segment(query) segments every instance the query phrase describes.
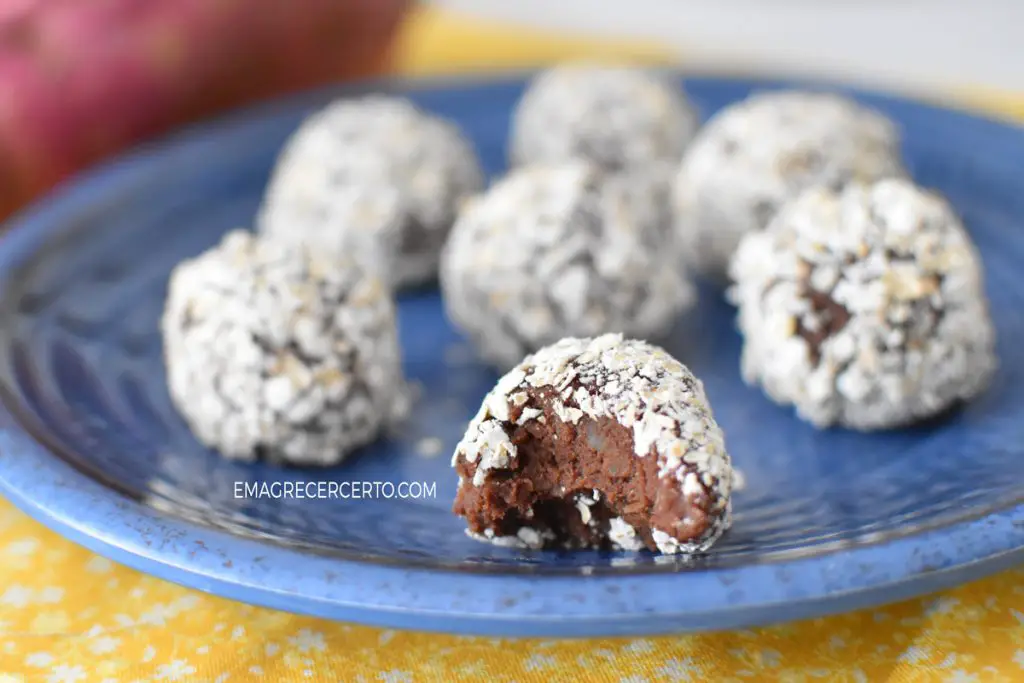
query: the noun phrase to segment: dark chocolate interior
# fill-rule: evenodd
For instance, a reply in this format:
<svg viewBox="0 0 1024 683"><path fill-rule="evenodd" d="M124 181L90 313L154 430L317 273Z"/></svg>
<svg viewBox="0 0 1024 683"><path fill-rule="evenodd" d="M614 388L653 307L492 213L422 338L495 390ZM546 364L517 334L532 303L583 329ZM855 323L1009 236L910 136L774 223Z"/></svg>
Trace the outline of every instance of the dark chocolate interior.
<svg viewBox="0 0 1024 683"><path fill-rule="evenodd" d="M553 388L546 387L530 391L527 403L510 408L510 436L518 451L513 469L491 471L481 487L463 486L456 497L454 512L466 518L471 532L482 533L489 529L497 536L514 535L522 527L551 532L555 540L550 544L559 547L611 547L607 537L610 518L619 517L632 526L647 548L656 549L651 533L656 527L683 541L700 537L709 526L710 496L704 491L685 497L676 480L658 478L658 459L653 451L642 458L635 455L632 431L611 418L582 416L576 423L560 421L552 405L561 400ZM578 493L592 498L595 489L599 494L595 503L589 507L591 522L586 523L577 505ZM527 407L542 410L544 420L533 419L520 426L514 424ZM456 466L460 475L472 480L477 464L461 462Z"/></svg>

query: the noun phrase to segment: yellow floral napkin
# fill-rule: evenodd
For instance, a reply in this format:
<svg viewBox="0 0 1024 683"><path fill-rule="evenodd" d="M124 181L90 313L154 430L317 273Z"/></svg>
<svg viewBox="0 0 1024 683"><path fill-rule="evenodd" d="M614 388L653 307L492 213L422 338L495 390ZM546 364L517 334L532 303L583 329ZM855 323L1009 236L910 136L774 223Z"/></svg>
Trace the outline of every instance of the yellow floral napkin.
<svg viewBox="0 0 1024 683"><path fill-rule="evenodd" d="M663 681L782 681L893 682L928 681L1013 683L1024 681L1024 569L1018 569L938 595L873 610L762 629L677 637L577 640L500 640L394 631L300 617L232 602L158 580L115 564L62 539L0 500L0 683L79 683L299 681L553 683L557 682L636 683ZM412 74L522 67L557 59L614 51L634 58L657 57L658 51L642 45L598 45L484 25L433 10L421 10L405 30L398 54L398 70ZM1003 113L1024 115L1021 100L982 100Z"/></svg>

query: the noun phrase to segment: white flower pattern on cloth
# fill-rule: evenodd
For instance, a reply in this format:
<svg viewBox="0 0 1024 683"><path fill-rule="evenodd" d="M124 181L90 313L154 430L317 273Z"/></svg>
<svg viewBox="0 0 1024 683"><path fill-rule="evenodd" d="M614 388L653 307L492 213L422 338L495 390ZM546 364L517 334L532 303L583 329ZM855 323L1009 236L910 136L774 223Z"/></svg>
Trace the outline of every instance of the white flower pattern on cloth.
<svg viewBox="0 0 1024 683"><path fill-rule="evenodd" d="M770 680L850 683L884 681L1010 683L1024 678L1024 569L1013 570L936 596L903 602L889 607L761 629L685 636L576 640L458 637L333 623L249 606L191 591L116 565L58 537L0 500L0 673L0 683L247 683L251 681L375 683L460 683L484 680L495 683L556 683L589 680L630 683L751 682Z"/></svg>

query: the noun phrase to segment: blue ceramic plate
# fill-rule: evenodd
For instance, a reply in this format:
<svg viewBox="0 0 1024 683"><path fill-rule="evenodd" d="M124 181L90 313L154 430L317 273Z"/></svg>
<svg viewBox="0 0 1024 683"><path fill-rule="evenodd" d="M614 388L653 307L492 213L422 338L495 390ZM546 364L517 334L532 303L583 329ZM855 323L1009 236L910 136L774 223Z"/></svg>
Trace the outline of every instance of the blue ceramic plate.
<svg viewBox="0 0 1024 683"><path fill-rule="evenodd" d="M80 178L14 222L0 249L0 487L19 507L70 538L125 564L176 582L239 600L309 614L394 627L506 635L644 634L736 627L854 609L946 587L1010 566L1024 557L1024 256L1024 131L1007 125L889 97L854 93L903 125L908 160L918 181L945 192L964 217L985 259L1002 369L990 391L968 407L916 429L876 435L816 431L742 384L738 372L739 341L730 310L712 290L666 346L703 378L746 486L735 495L735 528L707 557L690 564L642 553L526 553L472 542L449 511L456 484L448 456L496 375L482 366L444 317L437 292L429 289L400 299L405 370L423 389L412 420L403 430L330 471L302 471L226 462L198 445L171 406L165 389L157 324L169 272L176 262L212 246L227 229L250 224L277 150L311 108L346 90L307 95L194 129ZM475 142L490 173L501 172L510 111L524 85L518 80L388 87L459 123ZM339 499L255 498L235 495L249 482L420 482L434 497ZM756 89L780 83L691 78L683 85L705 116Z"/></svg>

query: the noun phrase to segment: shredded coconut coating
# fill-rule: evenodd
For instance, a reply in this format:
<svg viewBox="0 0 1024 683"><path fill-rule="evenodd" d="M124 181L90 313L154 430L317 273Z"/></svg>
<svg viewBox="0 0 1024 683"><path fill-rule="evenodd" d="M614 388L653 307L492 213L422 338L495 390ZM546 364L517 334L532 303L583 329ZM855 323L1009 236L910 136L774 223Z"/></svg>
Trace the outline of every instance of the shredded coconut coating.
<svg viewBox="0 0 1024 683"><path fill-rule="evenodd" d="M484 176L472 146L453 124L424 112L405 99L376 95L358 99L339 100L311 116L301 125L283 149L269 183L258 219L259 230L282 240L305 242L333 254L354 256L361 264L372 264L382 278L395 288L418 284L435 278L440 251L462 202L483 188Z"/></svg>
<svg viewBox="0 0 1024 683"><path fill-rule="evenodd" d="M610 418L632 431L635 457L657 459L659 479L673 480L686 497L706 491L714 502L711 524L701 538L681 543L664 529L653 532L659 549L663 553L693 553L705 551L726 531L731 522L732 468L720 427L716 424L701 382L686 367L662 349L642 341L626 340L620 334L607 334L591 339L566 338L528 357L500 379L470 423L451 460L454 468L461 460L477 464L473 480L460 478L459 487L482 486L494 472L513 469L518 449L509 437L515 426L510 420L510 406L524 404L528 390L551 387L559 391L560 400L554 407L560 421L577 423L584 418ZM643 546L634 529L619 517L613 517L607 534L619 549L636 550ZM591 505L602 496L598 490L592 496L575 502ZM525 413L519 417L520 424L537 417Z"/></svg>
<svg viewBox="0 0 1024 683"><path fill-rule="evenodd" d="M161 323L170 397L199 440L228 458L251 461L258 458L304 465L334 465L356 448L373 440L402 404L404 390L394 310L388 289L350 262L320 258L300 247L291 247L239 230L229 233L217 247L178 265L171 275L165 310Z"/></svg>
<svg viewBox="0 0 1024 683"><path fill-rule="evenodd" d="M899 134L895 125L882 115L839 95L794 91L760 92L719 112L706 123L687 150L674 181L672 200L683 261L712 279L724 279L729 261L743 235L764 228L781 205L811 186L825 185L837 188L850 181L872 182L886 177L903 175Z"/></svg>
<svg viewBox="0 0 1024 683"><path fill-rule="evenodd" d="M608 168L618 169L644 166L657 160L677 163L698 126L698 117L682 91L677 85L647 70L632 67L577 63L571 63L552 68L538 75L529 86L513 114L509 155L512 164L557 163L576 158L584 158Z"/></svg>
<svg viewBox="0 0 1024 683"><path fill-rule="evenodd" d="M865 431L896 427L939 413L956 402L972 398L985 388L996 366L995 333L989 317L980 260L958 217L944 200L904 180L892 179L869 185L852 184L840 193L823 187L810 190L783 208L765 231L746 236L730 268L735 284L728 295L739 306L738 323L743 336L742 373L747 382L761 385L769 397L781 404L794 406L802 418L821 428L836 425Z"/></svg>
<svg viewBox="0 0 1024 683"><path fill-rule="evenodd" d="M442 256L441 285L449 318L471 337L480 355L503 370L512 367L528 354L565 336L592 336L606 332L620 332L640 338L657 338L667 332L680 314L694 303L695 291L667 248L671 232L658 203L659 183L640 175L608 173L589 163L576 161L558 165L525 167L514 171L464 208Z"/></svg>

